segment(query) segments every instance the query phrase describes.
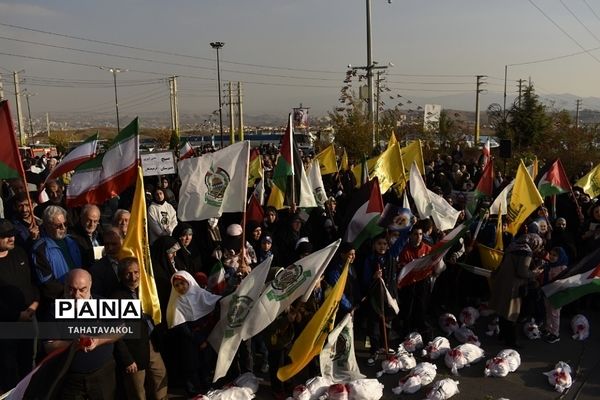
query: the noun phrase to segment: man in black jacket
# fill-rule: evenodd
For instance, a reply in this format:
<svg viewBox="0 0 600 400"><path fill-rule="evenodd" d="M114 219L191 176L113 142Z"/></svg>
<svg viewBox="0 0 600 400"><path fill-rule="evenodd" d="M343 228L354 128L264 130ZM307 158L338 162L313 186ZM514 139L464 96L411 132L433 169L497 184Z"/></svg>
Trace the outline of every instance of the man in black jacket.
<svg viewBox="0 0 600 400"><path fill-rule="evenodd" d="M159 400L167 399L167 377L165 365L160 354L155 349L151 339L151 334L154 327L150 316L144 315L141 328L141 339L123 339L117 343L117 350L118 372L124 375L124 383L128 399L145 400L147 392L148 398ZM133 257L123 258L119 263L119 275L121 282L119 289L110 297L120 299L139 299L140 269L138 260Z"/></svg>
<svg viewBox="0 0 600 400"><path fill-rule="evenodd" d="M23 249L15 246L15 228L7 219L0 219L0 322L31 322L30 334L34 335L33 322L38 305L39 295L38 288L32 284L31 271L27 255ZM33 339L6 339L0 341L0 393L11 389L31 370L33 359Z"/></svg>

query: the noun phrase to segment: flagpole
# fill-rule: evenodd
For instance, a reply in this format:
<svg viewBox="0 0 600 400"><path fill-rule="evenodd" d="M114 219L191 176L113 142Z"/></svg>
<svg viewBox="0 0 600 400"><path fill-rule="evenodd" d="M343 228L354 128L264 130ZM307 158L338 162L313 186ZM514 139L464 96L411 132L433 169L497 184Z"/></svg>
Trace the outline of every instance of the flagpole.
<svg viewBox="0 0 600 400"><path fill-rule="evenodd" d="M242 248L241 261L242 265L246 266L245 262L246 246L246 228L247 208L248 198L244 203L242 215ZM248 196L247 194L248 190L247 184L248 186L249 172L249 152L250 154L249 148L249 144L247 153L246 162L245 177L244 181L246 188L246 192L245 194L247 198Z"/></svg>
<svg viewBox="0 0 600 400"><path fill-rule="evenodd" d="M385 303L384 299L385 293L384 294L385 287L385 283L382 278L379 278L381 282L380 290L381 296L381 305L382 315L381 315L383 331L384 345L385 353L387 357L388 352L388 348L387 331L385 313Z"/></svg>

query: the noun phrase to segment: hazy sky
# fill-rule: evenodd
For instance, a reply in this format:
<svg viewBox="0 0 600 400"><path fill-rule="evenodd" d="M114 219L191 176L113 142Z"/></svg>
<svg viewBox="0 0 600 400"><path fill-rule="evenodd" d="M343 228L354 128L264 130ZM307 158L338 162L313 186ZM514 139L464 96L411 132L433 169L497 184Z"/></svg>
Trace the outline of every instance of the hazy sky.
<svg viewBox="0 0 600 400"><path fill-rule="evenodd" d="M5 96L14 101L13 70L22 70L23 87L36 96L29 98L34 116L47 112L69 111L114 113L113 75L97 66L116 67L129 70L117 76L120 108L123 114L169 110L167 76L178 75L180 113L196 112L204 117L217 108L216 54L208 42L221 41L226 43L221 52L221 82L243 81L245 112L249 114L282 114L300 103L312 107L311 114L322 114L336 107L348 64L359 66L366 65L366 16L364 0L81 0L0 1L0 72L4 80ZM510 66L508 70L508 95L514 95L518 78L532 78L539 95L552 98L567 92L581 97L600 96L600 0L394 0L391 5L385 0L372 0L373 58L381 64L394 63L386 78L391 91L384 96L387 106L397 104L387 94L415 100L416 105L428 98L452 95L468 95L473 99L465 108L474 108L475 74L488 75L488 93L481 98L484 104L501 99L504 85L504 66L556 58L552 61ZM456 106L449 97L444 107Z"/></svg>

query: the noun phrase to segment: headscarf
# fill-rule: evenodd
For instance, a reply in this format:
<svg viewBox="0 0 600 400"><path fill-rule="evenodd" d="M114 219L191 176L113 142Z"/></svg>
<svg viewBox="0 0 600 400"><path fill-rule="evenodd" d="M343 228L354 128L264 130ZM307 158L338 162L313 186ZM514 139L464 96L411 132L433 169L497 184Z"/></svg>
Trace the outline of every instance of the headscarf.
<svg viewBox="0 0 600 400"><path fill-rule="evenodd" d="M519 237L510 244L506 251L506 252L510 253L515 252L525 252L530 256L539 251L543 248L543 239L536 233L529 233Z"/></svg>
<svg viewBox="0 0 600 400"><path fill-rule="evenodd" d="M167 320L168 328L172 328L186 322L190 322L195 321L207 315L213 311L217 302L221 297L201 288L191 274L183 270L175 273L171 278L171 292L167 310ZM181 295L174 289L173 284L176 279L185 279L189 285L189 289L185 294Z"/></svg>
<svg viewBox="0 0 600 400"><path fill-rule="evenodd" d="M564 248L559 246L555 247L553 247L551 251L554 251L558 253L558 258L556 262L549 262L548 265L549 267L564 266L568 266L569 264L569 258Z"/></svg>

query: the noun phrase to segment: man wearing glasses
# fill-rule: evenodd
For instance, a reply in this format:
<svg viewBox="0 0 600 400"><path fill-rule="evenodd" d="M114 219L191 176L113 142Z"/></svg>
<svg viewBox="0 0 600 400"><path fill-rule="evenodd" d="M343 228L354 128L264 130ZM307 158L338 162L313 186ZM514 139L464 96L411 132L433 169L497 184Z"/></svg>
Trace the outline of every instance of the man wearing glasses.
<svg viewBox="0 0 600 400"><path fill-rule="evenodd" d="M59 206L49 206L44 210L41 237L34 245L32 257L33 261L33 269L40 287L42 306L50 307L53 301L64 293L64 281L70 270L81 267L82 263L82 252L76 241L67 234L67 212Z"/></svg>

